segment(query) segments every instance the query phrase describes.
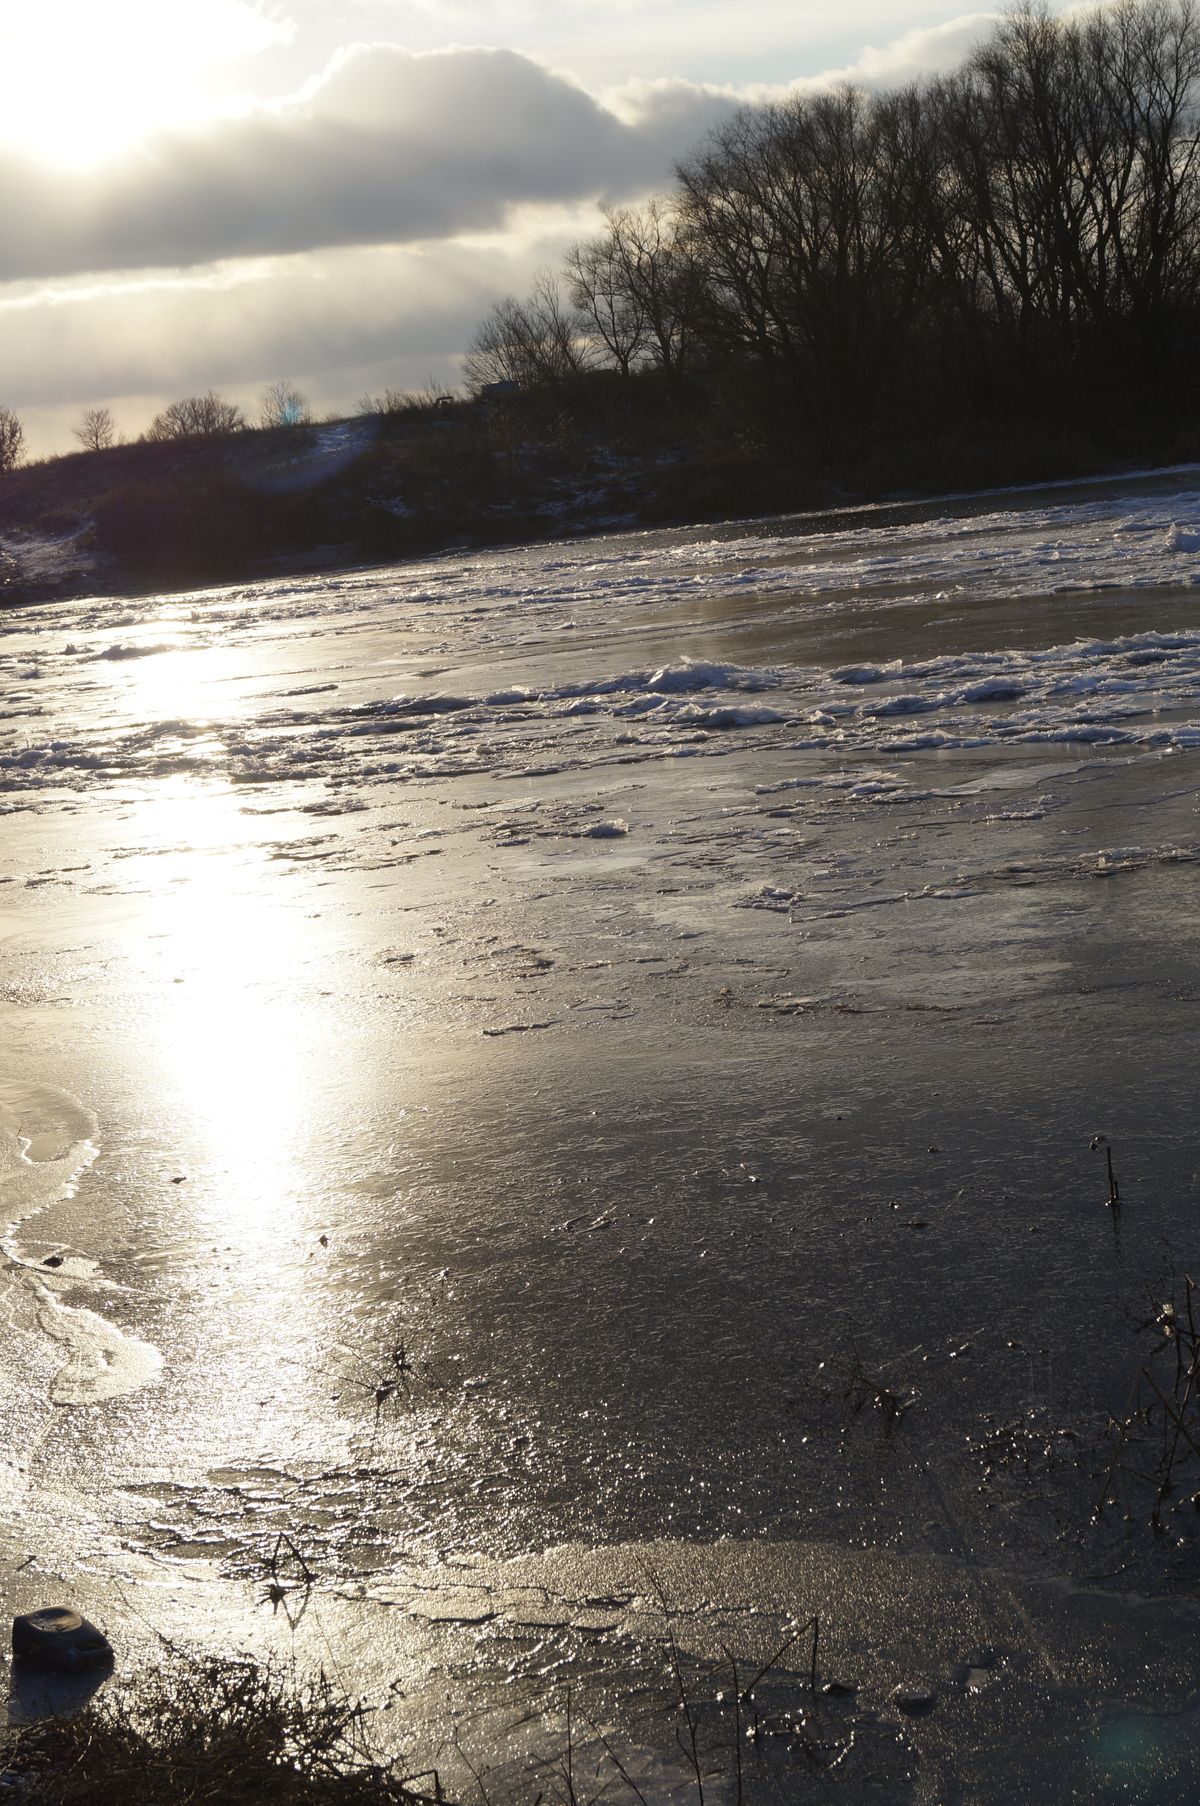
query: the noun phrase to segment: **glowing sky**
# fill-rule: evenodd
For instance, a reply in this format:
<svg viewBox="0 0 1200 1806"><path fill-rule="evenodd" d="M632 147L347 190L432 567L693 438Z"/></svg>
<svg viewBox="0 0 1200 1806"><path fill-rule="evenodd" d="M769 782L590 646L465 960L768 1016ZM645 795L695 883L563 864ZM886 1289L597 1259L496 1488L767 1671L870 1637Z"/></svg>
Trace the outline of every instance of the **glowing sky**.
<svg viewBox="0 0 1200 1806"><path fill-rule="evenodd" d="M0 403L18 408L33 452L71 448L70 426L86 405L110 404L123 431L138 433L164 399L213 386L249 406L269 380L293 378L321 409L350 409L359 394L434 377L452 382L471 328L489 305L592 226L597 201L633 198L667 184L673 163L740 99L836 75L889 83L956 62L993 14L940 0L342 0L0 0L0 58L7 94L0 115Z"/></svg>

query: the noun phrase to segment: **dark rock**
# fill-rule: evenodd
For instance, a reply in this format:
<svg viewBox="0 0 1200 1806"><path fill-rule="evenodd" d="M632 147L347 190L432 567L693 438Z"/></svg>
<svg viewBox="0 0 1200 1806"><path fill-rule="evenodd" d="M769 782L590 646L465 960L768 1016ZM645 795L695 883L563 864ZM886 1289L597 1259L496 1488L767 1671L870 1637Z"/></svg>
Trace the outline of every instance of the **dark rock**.
<svg viewBox="0 0 1200 1806"><path fill-rule="evenodd" d="M65 1607L48 1607L32 1614L15 1616L12 1628L12 1648L15 1656L43 1666L70 1671L108 1661L112 1655L111 1647L103 1632L77 1613Z"/></svg>
<svg viewBox="0 0 1200 1806"><path fill-rule="evenodd" d="M61 1266L64 1262L64 1256L56 1254L45 1257L42 1263L46 1268L56 1268Z"/></svg>
<svg viewBox="0 0 1200 1806"><path fill-rule="evenodd" d="M922 1715L931 1711L936 1703L936 1693L931 1689L919 1684L910 1684L897 1687L891 1696L901 1711L911 1716Z"/></svg>

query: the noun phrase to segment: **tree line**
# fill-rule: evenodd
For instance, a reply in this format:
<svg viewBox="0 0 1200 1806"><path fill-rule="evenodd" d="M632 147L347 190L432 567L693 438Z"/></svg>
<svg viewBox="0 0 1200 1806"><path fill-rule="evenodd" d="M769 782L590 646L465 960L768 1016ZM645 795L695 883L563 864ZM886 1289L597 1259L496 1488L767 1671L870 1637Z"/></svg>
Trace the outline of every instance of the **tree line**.
<svg viewBox="0 0 1200 1806"><path fill-rule="evenodd" d="M906 447L1043 427L1085 426L1108 446L1184 417L1200 394L1200 0L1116 0L1091 13L1053 17L1039 0L1011 10L954 73L887 93L844 87L739 110L677 167L672 188L639 206L606 209L600 232L571 246L559 269L540 272L528 296L499 300L476 330L463 363L467 388L477 396L499 384L569 413L592 406L601 379L606 397L651 393L679 416L721 413L721 428L837 470L856 470L883 444L902 469ZM143 437L155 441L222 436L250 425L240 408L211 391L163 408ZM263 395L258 425L303 426L314 418L305 396L281 381ZM110 410L91 407L73 431L82 446L95 451L118 441ZM0 472L22 460L24 431L13 410L0 407ZM431 384L424 396L363 397L360 411L382 413L440 404L446 395Z"/></svg>
<svg viewBox="0 0 1200 1806"><path fill-rule="evenodd" d="M260 396L257 416L251 420L240 406L211 389L202 395L181 398L162 408L139 438L147 444L218 439L257 428L264 430L313 426L317 418L307 396L286 378L269 384ZM455 399L450 391L432 377L417 391L386 387L378 395L364 394L356 403L357 414L384 417L409 416L434 412ZM101 451L126 443L108 406L86 408L70 431L83 451ZM24 426L15 410L0 405L0 473L16 468L25 458ZM345 416L334 412L325 419L338 420Z"/></svg>
<svg viewBox="0 0 1200 1806"><path fill-rule="evenodd" d="M937 431L951 420L1000 423L1167 406L1191 389L1200 324L1200 149L1197 110L1200 16L1196 0L1120 0L1088 15L1053 16L1039 3L1011 11L953 74L882 94L846 87L741 110L677 167L673 188L642 207L606 210L602 232L572 247L559 272L542 272L528 298L499 301L476 331L465 362L466 381L476 394L497 383L564 396L596 369L627 381L649 371L674 396L723 383L764 419L832 462L853 460L873 434Z"/></svg>
<svg viewBox="0 0 1200 1806"><path fill-rule="evenodd" d="M156 415L140 438L151 443L220 438L250 429L253 423L264 429L312 425L315 417L307 398L288 379L271 383L260 397L257 421L252 423L240 407L211 389L204 394L171 402ZM86 408L71 433L84 451L103 451L123 442L111 409L104 405ZM24 426L14 409L0 406L0 472L16 468L25 458Z"/></svg>

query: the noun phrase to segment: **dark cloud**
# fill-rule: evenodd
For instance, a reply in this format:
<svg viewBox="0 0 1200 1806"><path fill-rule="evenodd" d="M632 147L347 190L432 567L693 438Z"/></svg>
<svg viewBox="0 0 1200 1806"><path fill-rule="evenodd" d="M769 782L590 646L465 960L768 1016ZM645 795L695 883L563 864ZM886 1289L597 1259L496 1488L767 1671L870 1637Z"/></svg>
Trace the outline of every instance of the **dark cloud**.
<svg viewBox="0 0 1200 1806"><path fill-rule="evenodd" d="M55 406L141 393L152 395L258 383L272 376L373 366L401 356L438 365L459 354L496 292L528 282L529 270L518 260L493 254L470 256L448 245L433 257L387 248L339 250L247 266L242 280L227 268L174 282L70 284L52 302L36 295L29 305L0 307L0 333L5 347L4 402L18 408Z"/></svg>
<svg viewBox="0 0 1200 1806"><path fill-rule="evenodd" d="M520 232L478 242L416 247L351 247L270 260L254 260L172 276L89 278L28 287L27 295L0 302L0 402L18 409L35 455L72 449L71 429L85 405L110 405L122 432L137 434L167 401L215 387L254 414L264 384L279 377L295 379L319 410L352 411L359 395L386 387L419 388L430 376L453 387L460 382L460 359L475 327L499 294L525 292L537 267L558 262L565 241L591 226L587 207L577 218L552 211L523 218Z"/></svg>
<svg viewBox="0 0 1200 1806"><path fill-rule="evenodd" d="M672 165L734 102L683 82L644 90L634 117L622 119L569 79L511 51L464 49L417 55L389 46L363 46L342 54L321 81L288 107L222 123L202 133L161 135L115 164L82 174L0 156L0 282L116 270L193 266L222 259L293 253L333 246L410 243L497 228L514 205L632 194L666 182Z"/></svg>

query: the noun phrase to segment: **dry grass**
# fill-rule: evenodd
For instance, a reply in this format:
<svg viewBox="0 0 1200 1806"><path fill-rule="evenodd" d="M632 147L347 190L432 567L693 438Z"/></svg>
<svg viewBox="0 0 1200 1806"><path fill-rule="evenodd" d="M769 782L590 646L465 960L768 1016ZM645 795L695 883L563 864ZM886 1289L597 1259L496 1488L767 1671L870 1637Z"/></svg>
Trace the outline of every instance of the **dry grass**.
<svg viewBox="0 0 1200 1806"><path fill-rule="evenodd" d="M205 1658L192 1663L177 1657L139 1682L107 1692L75 1716L50 1719L0 1735L0 1767L8 1784L1 1793L25 1806L361 1806L419 1806L444 1799L436 1774L408 1778L371 1751L365 1709L349 1700L325 1675L305 1681L284 1666L228 1658Z"/></svg>
<svg viewBox="0 0 1200 1806"><path fill-rule="evenodd" d="M1150 1314L1139 1326L1141 1333L1153 1335L1155 1342L1147 1358L1139 1364L1124 1414L1110 1420L1111 1461L1107 1470L1096 1514L1123 1503L1127 1520L1134 1521L1147 1488L1154 1492L1148 1522L1158 1535L1167 1529L1170 1510L1200 1510L1200 1304L1195 1280L1184 1275L1182 1302L1173 1294L1166 1302L1151 1301ZM1110 1191L1116 1191L1110 1165Z"/></svg>

